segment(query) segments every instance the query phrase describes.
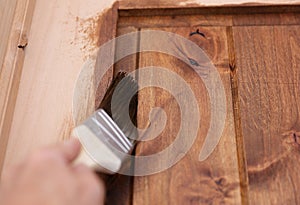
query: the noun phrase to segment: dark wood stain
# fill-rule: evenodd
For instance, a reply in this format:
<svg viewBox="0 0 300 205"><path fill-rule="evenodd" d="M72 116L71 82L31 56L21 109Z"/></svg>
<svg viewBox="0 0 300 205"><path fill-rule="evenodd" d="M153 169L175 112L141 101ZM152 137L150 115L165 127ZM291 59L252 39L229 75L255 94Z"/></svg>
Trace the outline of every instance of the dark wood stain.
<svg viewBox="0 0 300 205"><path fill-rule="evenodd" d="M205 34L199 31L201 30L197 29L195 32L191 32L189 35L189 36L198 35L202 36L202 37L206 38Z"/></svg>
<svg viewBox="0 0 300 205"><path fill-rule="evenodd" d="M300 188L300 178L298 173L300 161L299 151L300 97L299 83L300 79L299 65L300 41L299 37L300 23L299 6L254 6L219 8L198 8L191 5L191 8L177 9L168 8L165 4L166 9L158 9L164 7L163 1L156 1L152 4L136 6L132 4L123 2L119 12L118 27L118 35L143 29L158 29L177 33L194 41L205 50L219 71L226 86L226 94L229 101L229 117L227 117L226 139L223 143L231 145L224 151L221 144L208 160L202 163L197 162L198 152L202 144L208 125L204 123L194 147L190 151L179 163L165 172L150 176L134 178L116 175L111 180L113 186L108 188L108 204L243 204L299 204L300 200L297 192ZM139 95L138 125L143 127L147 125L149 112L152 107L167 104L166 110L168 117L167 127L162 134L153 141L145 143L140 143L136 150L136 155L147 155L163 149L169 145L174 139L178 126L176 115L178 108L171 95L161 90L152 88L143 90ZM98 94L98 104L114 73L124 69L128 71L144 66L158 64L173 69L181 75L185 76L187 81L201 92L197 98L203 103L201 118L209 119L209 107L204 104L209 101L201 84L184 64L162 54L152 53L145 54L141 53L124 58L115 66L114 71L109 71L107 81L102 84ZM103 36L107 35L109 25L113 26L116 24L109 24L101 30ZM201 28L198 35L206 38L197 38L188 31L196 31ZM234 149L236 157L227 158L226 153ZM232 164L238 164L236 170L232 170ZM233 138L235 143L231 144L227 140ZM135 42L138 49L139 39Z"/></svg>
<svg viewBox="0 0 300 205"><path fill-rule="evenodd" d="M298 204L300 198L296 191L300 188L298 171L300 167L299 159L299 147L296 138L299 125L299 85L300 75L299 70L300 60L299 55L300 49L299 45L300 41L299 35L300 25L286 26L270 26L252 25L250 26L240 26L233 28L234 39L234 43L236 50L237 75L239 79L239 93L242 127L241 127L244 138L247 163L247 167L249 178L249 196L250 204ZM248 16L248 22L253 22L254 17ZM248 25L246 17L243 21Z"/></svg>

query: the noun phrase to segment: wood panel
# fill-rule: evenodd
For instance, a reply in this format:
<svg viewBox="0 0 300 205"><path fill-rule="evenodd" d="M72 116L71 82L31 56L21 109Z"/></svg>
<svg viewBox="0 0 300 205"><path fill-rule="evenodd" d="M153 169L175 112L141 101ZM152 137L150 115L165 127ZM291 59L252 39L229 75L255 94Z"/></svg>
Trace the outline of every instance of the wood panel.
<svg viewBox="0 0 300 205"><path fill-rule="evenodd" d="M16 1L18 2L11 1L11 4L6 4L4 8L2 20L5 20L7 24L11 24L10 26L6 25L2 22L1 27L2 27L1 31L1 52L0 57L4 57L3 62L0 58L0 87L1 89L0 96L0 164L0 173L1 173L5 157L7 144L9 136L11 125L13 118L16 100L19 88L19 84L22 72L25 53L25 49L28 43L28 39L27 38L29 34L35 4L35 0L27 0L25 1ZM8 38L6 39L6 34L10 31ZM5 56L4 55L4 50L6 51ZM7 49L5 50L6 46L7 44Z"/></svg>
<svg viewBox="0 0 300 205"><path fill-rule="evenodd" d="M239 79L239 87L240 109L242 124L242 131L245 143L249 180L249 194L250 204L300 204L300 198L298 191L300 184L299 171L300 167L299 158L300 105L299 101L300 91L300 37L299 39L300 26L259 26L243 27L233 27L237 75Z"/></svg>
<svg viewBox="0 0 300 205"><path fill-rule="evenodd" d="M2 67L3 62L7 48L8 41L10 34L13 20L15 15L15 11L17 3L17 0L1 0L0 5L1 3L0 12L0 31L1 29L0 38L1 42L0 53L0 67Z"/></svg>
<svg viewBox="0 0 300 205"><path fill-rule="evenodd" d="M98 72L97 68L91 73L87 73L89 76L80 83L84 92L80 93L80 101L82 107L75 107L75 111L73 114L72 109L74 97L74 89L79 75L81 71L88 59L92 61L95 59L94 53L101 44L114 37L116 33L117 7L113 7L109 1L101 2L93 0L83 1L78 0L74 1L67 0L58 2L46 2L42 0L37 0L35 9L33 15L32 25L28 39L28 44L25 50L25 56L22 75L19 80L20 84L19 92L15 93L17 97L12 123L6 127L11 128L4 165L4 168L21 160L30 152L38 147L65 139L69 137L75 123L78 123L79 119L84 119L89 113L95 109L95 89L93 83L95 80L95 75L94 71ZM106 76L102 89L105 89L112 77L112 72L110 72L111 76ZM111 8L104 11L106 7Z"/></svg>
<svg viewBox="0 0 300 205"><path fill-rule="evenodd" d="M120 174L116 174L113 176L107 176L107 195L106 204L111 205L116 205L114 204L123 205L132 205L133 187L133 176L122 175ZM128 73L132 72L132 71L136 70L137 64L137 54L133 54L126 57L117 62L114 66L114 74L124 71ZM125 28L118 28L117 32L117 36L119 36L133 32L137 32L137 29L133 27L127 27ZM138 35L136 38L130 40L132 41L127 43L137 50L138 46ZM118 55L122 55L123 45L117 44L116 47L116 59ZM131 166L134 166L133 161Z"/></svg>
<svg viewBox="0 0 300 205"><path fill-rule="evenodd" d="M196 29L191 27L169 28L158 28L162 30L175 33L191 39L207 52L213 63L217 66L224 84L227 98L227 115L225 128L220 142L215 150L209 158L203 162L198 161L199 153L210 124L210 115L209 100L207 92L203 83L197 74L187 65L178 59L161 53L142 53L140 57L140 67L149 66L160 66L175 72L181 76L192 88L200 105L199 109L201 113L201 124L197 139L190 151L185 155L183 159L174 166L163 172L148 176L140 177L135 177L134 184L134 189L133 204L242 204L238 165L237 158L235 134L231 95L230 72L228 65L228 52L226 32L226 27L204 27L202 31L206 34L207 39L197 35L189 37L190 32ZM161 107L166 111L168 119L166 126L163 132L153 140L139 143L136 152L138 156L148 155L156 153L164 149L173 142L178 132L180 125L180 108L173 96L166 91L155 87L152 87L143 89L139 94L139 106L138 121L139 127L145 127L148 123L148 118L150 110L155 107ZM169 81L172 85L172 79L163 79L149 76L152 81ZM165 163L161 160L158 164ZM141 166L137 162L135 166Z"/></svg>
<svg viewBox="0 0 300 205"><path fill-rule="evenodd" d="M158 12L158 15L151 16L151 18L148 16L129 16L121 17L119 21L119 27L124 27L133 26L139 28L145 28L170 27L184 27L207 26L228 26L232 25L232 15L225 15L206 14L198 15L200 14L190 15L175 15L168 16L162 15L163 12L160 9L161 13Z"/></svg>
<svg viewBox="0 0 300 205"><path fill-rule="evenodd" d="M256 13L255 15L247 14L241 14L243 13L236 15L233 19L233 25L238 26L247 26L260 25L264 26L268 25L272 26L277 25L299 25L300 23L300 15L299 10L295 12L277 13Z"/></svg>
<svg viewBox="0 0 300 205"><path fill-rule="evenodd" d="M298 0L294 1L295 0L274 0L270 1L266 0L255 0L251 1L245 0L233 0L235 1L229 0L193 0L195 1L183 0L179 1L175 0L162 0L142 1L122 0L120 5L121 10L122 9L139 9L152 8L150 9L157 8L193 8L213 6L223 7L230 6L245 6L243 5L250 6L273 5L295 5L300 3Z"/></svg>
<svg viewBox="0 0 300 205"><path fill-rule="evenodd" d="M74 125L72 117L72 96L77 77L85 61L99 45L113 36L115 27L113 22L117 19L107 15L102 15L103 8L111 7L111 1L81 0L53 2L45 2L37 0L37 8L32 16L33 22L26 50L16 48L20 39L22 47L27 38L20 38L20 33L12 31L10 39L14 39L8 48L12 51L13 55L6 55L10 64L23 69L22 76L16 74L14 80L4 77L11 82L21 83L19 92L15 89L10 101L0 93L0 101L13 106L6 107L0 113L9 113L10 119L5 120L6 124L1 124L10 135L5 162L5 166L20 160L29 152L39 146L67 138ZM299 28L295 26L291 27L278 26L271 29L267 27L259 27L249 28L235 27L233 31L236 51L237 68L247 68L244 74L239 73L242 122L242 132L245 136L248 165L250 180L250 199L252 204L298 204L300 200L296 193L298 188L296 172L298 168L299 102ZM169 200L179 203L186 199L193 203L201 202L206 203L240 203L238 181L238 175L235 149L227 148L235 146L232 110L228 111L226 130L217 149L206 163L197 162L197 156L207 129L206 123L198 135L198 141L182 162L167 172L147 177L137 177L135 181L135 194L133 199L135 204L151 204L158 201L163 203ZM189 2L159 0L150 2L144 1L121 1L121 9L156 8L206 7L207 5L228 6L232 1L208 1L204 0L189 4ZM143 116L147 116L150 106L163 104L172 97L161 90L151 89L140 95L150 97L153 101L145 100L145 108ZM187 66L173 59L165 63L165 55L147 54L163 61L161 65L173 66L175 71L180 73L179 64L186 72ZM227 104L231 104L229 72L227 67L220 71L226 88ZM284 16L275 21L279 24L298 24L299 16L292 19ZM146 154L151 151L151 143L141 144L137 154ZM213 47L197 41L209 53L217 53L219 46ZM271 5L282 4L297 5L299 1L279 1L270 2ZM223 55L213 55L213 62L219 62L220 68L228 63L226 59L215 61ZM173 139L170 133L165 135L167 139L157 138L165 146ZM22 28L23 13L18 12L16 28ZM33 1L18 1L22 11ZM174 103L170 103L170 108L166 109L170 117L174 117L170 109L179 110ZM251 2L242 0L233 1L238 7ZM1 132L1 151L5 151L6 143ZM22 60L15 61L14 56L26 55L23 67ZM111 71L102 87L104 91L112 76ZM101 96L102 90L99 95L83 100L86 104ZM200 87L199 92L204 91L203 85L192 77L192 81ZM1 89L10 92L10 88L3 88L3 70L1 70ZM209 118L207 111L201 106L202 118ZM169 122L168 126L171 134L177 122ZM290 64L292 69L280 69L279 64ZM221 31L221 42L226 42L224 27ZM201 102L207 105L207 98L201 94ZM183 22L182 26L199 26ZM241 20L249 17L242 16L239 26L246 23ZM268 1L255 1L255 4L264 4ZM178 33L187 36L185 29L182 34L179 28ZM267 18L264 24L274 22ZM24 28L30 28L27 19ZM202 27L210 33L215 33L208 28ZM175 196L179 195L183 193L179 201ZM188 78L194 74L187 71ZM258 153L252 148L257 145ZM140 123L146 123L144 119L140 119ZM9 65L7 71L13 71ZM157 192L161 198L156 199ZM258 18L255 24L261 23ZM196 31L194 27L188 31ZM145 62L145 66L153 62ZM106 25L101 22L111 22ZM185 176L187 181L181 181ZM1 42L1 49L5 48ZM220 156L225 156L223 161ZM16 97L16 108L14 105ZM226 51L226 46L222 50ZM276 68L275 72L271 68Z"/></svg>

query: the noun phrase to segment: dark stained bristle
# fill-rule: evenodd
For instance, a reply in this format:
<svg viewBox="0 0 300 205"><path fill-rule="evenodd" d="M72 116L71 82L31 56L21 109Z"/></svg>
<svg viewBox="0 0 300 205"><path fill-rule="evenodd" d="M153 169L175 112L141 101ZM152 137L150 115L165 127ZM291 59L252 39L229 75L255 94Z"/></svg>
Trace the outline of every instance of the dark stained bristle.
<svg viewBox="0 0 300 205"><path fill-rule="evenodd" d="M98 108L98 109L102 109L106 111L106 112L115 122L124 133L128 137L133 135L133 127L129 125L132 123L136 126L137 124L137 114L138 86L137 82L133 78L133 77L129 75L125 72L119 72L114 78L111 83L106 92ZM112 115L112 98L114 94L116 98L116 101L113 106L114 111ZM131 122L127 122L125 115L129 113ZM131 99L128 97L133 94L134 94ZM130 100L129 109L127 103ZM119 84L118 91L116 89Z"/></svg>
<svg viewBox="0 0 300 205"><path fill-rule="evenodd" d="M110 117L112 117L111 110L111 102L113 94L115 90L115 89L120 82L126 75L126 73L124 72L121 72L117 73L117 74L115 78L114 77L104 96L98 108L96 109L100 109L101 108L105 110Z"/></svg>

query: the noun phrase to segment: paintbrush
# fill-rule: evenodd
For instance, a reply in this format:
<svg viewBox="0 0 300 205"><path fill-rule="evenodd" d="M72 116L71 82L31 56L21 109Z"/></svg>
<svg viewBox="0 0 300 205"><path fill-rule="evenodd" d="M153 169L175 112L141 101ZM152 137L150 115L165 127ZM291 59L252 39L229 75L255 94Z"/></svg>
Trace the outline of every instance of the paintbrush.
<svg viewBox="0 0 300 205"><path fill-rule="evenodd" d="M72 135L78 138L82 145L82 150L80 155L76 161L77 162L83 163L93 168L97 171L104 173L112 174L116 173L121 169L122 165L126 158L126 155L131 153L135 144L135 140L137 137L136 125L137 105L137 97L138 85L132 76L128 75L124 72L119 72L112 81L103 98L97 110L87 119L80 125L75 128Z"/></svg>

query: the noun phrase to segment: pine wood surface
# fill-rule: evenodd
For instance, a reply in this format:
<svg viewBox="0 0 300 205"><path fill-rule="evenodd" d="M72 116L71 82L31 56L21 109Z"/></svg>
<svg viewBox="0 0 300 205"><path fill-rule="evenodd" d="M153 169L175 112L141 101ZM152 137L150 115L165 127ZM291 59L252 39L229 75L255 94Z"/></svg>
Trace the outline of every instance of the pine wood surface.
<svg viewBox="0 0 300 205"><path fill-rule="evenodd" d="M1 0L0 15L0 20L1 18L0 25L0 30L2 31L0 35L1 42L0 55L0 65L2 66L6 51L9 37L11 30L13 20L15 12L17 1L18 0Z"/></svg>
<svg viewBox="0 0 300 205"><path fill-rule="evenodd" d="M4 168L21 160L29 153L33 150L44 145L57 142L69 138L73 127L92 112L95 108L95 89L91 82L95 82L95 77L94 73L86 73L87 77L81 83L81 88L91 93L84 92L79 97L78 102L78 107L74 107L77 112L73 113L74 90L79 75L87 60L94 60L95 51L99 45L115 37L116 33L116 7L111 6L109 2L103 2L97 5L93 0L86 2L76 1L49 2L41 1L37 1L35 7L34 14L29 16L33 17L28 38L28 44L24 50L25 56L22 75L15 82L20 83L20 88L18 92L14 92L14 95L18 95L14 103L16 104L13 115L13 120L4 127L10 129L4 164ZM102 88L104 91L112 78L112 69L103 79L103 84ZM105 11L102 10L107 7L112 7L112 8ZM97 68L93 72L100 72ZM15 57L9 57L14 61ZM17 64L23 62L17 60ZM16 35L16 31L11 34ZM11 70L12 66L7 68Z"/></svg>
<svg viewBox="0 0 300 205"><path fill-rule="evenodd" d="M0 90L1 88L0 97L0 174L2 169L6 155L7 145L8 142L15 109L16 100L18 95L20 79L22 74L24 58L25 58L25 49L28 43L28 36L30 33L30 28L35 5L35 0L28 0L24 1L19 1L1 2L6 4L5 7L1 7L3 10L1 21L1 36L0 65ZM6 45L7 49L5 51Z"/></svg>
<svg viewBox="0 0 300 205"><path fill-rule="evenodd" d="M300 73L300 54L299 39L300 26L263 26L239 27L233 28L234 44L236 51L236 59L237 73L239 80L239 87L240 107L242 123L242 132L244 137L249 179L249 196L250 204L299 204L300 200L297 190L299 189L300 181L298 172L300 164L299 157L299 135L300 123L299 119Z"/></svg>
<svg viewBox="0 0 300 205"><path fill-rule="evenodd" d="M175 16L156 16L152 18L145 16L124 16L119 19L119 28L125 28L130 25L139 28L164 30L178 33L186 37L188 33L200 28L208 37L205 42L199 35L198 45L208 53L217 67L223 67L220 72L227 70L230 81L227 96L234 99L229 102L234 108L231 113L234 117L234 151L237 157L232 159L234 164L239 164L235 173L239 173L231 178L239 184L235 191L239 194L219 198L218 193L208 192L202 190L209 190L209 184L206 180L205 189L201 184L201 180L206 177L201 175L201 171L205 165L191 166L195 152L191 151L185 158L172 168L167 171L152 176L140 177L134 177L133 204L160 204L211 204L229 204L233 203L242 204L298 204L299 199L296 193L298 177L296 173L298 162L297 156L298 148L299 122L298 118L299 72L299 48L298 44L299 38L296 34L299 30L299 14L291 12L286 13L221 15ZM161 106L168 100L169 106L165 108L170 119L166 129L159 137L152 141L139 144L136 153L138 155L146 155L155 153L163 149L174 140L174 135L178 126L178 107L172 103L172 97L168 93L155 88L140 91L139 106L139 126L147 125L150 107ZM175 71L184 70L189 82L193 81L193 75L187 72L185 66L170 57L155 53L140 54L140 66L159 65ZM215 167L210 164L208 169L215 171ZM195 146L201 146L201 140L196 142ZM198 87L201 82L191 82ZM164 27L164 21L168 22L168 27ZM221 168L226 172L226 165ZM182 184L188 184L186 189ZM222 158L227 154L223 155L217 156ZM193 168L199 172L194 173ZM184 171L179 169L185 167ZM192 182L188 179L192 177Z"/></svg>
<svg viewBox="0 0 300 205"><path fill-rule="evenodd" d="M158 8L179 8L177 7L186 8L194 8L212 6L218 6L218 7L222 6L226 7L227 6L244 6L242 5L251 6L256 6L271 5L269 6L276 5L295 5L300 3L298 0L271 0L273 1L267 0L255 0L251 1L243 0L233 0L235 1L227 0L195 0L191 1L187 0L183 0L179 1L175 0L160 0L144 1L140 1L122 0L124 1L120 1L120 8L129 10L132 9L140 9L151 8L149 9Z"/></svg>
<svg viewBox="0 0 300 205"><path fill-rule="evenodd" d="M228 52L225 27L201 27L201 31L206 34L207 39L196 35L189 38L196 43L204 49L217 67L223 81L227 98L227 117L225 128L220 142L214 152L205 162L198 162L199 155L202 145L210 124L210 108L209 99L204 84L195 72L187 65L174 57L158 53L142 53L140 57L140 67L151 66L160 66L166 68L179 74L192 88L200 105L201 120L199 132L196 140L191 149L183 159L171 168L163 172L154 175L142 177L135 177L134 186L133 204L237 204L241 204L240 189L240 182L238 170L234 125L231 96L230 75L228 64ZM154 107L161 107L166 111L168 119L165 129L159 136L150 141L144 142L139 144L136 151L136 155L147 155L156 153L164 149L173 142L177 135L180 124L180 109L174 98L169 92L155 88L147 88L139 93L139 111L138 118L139 126L146 127L150 110ZM188 38L190 33L196 29L192 27L168 28L151 28L175 33ZM152 77L154 82L161 80L176 84L172 79L159 79Z"/></svg>
<svg viewBox="0 0 300 205"><path fill-rule="evenodd" d="M5 0L1 1L0 14L0 30L2 31L0 35L1 46L0 49L0 82L4 81L2 75L3 77L3 72L4 72L2 67L7 49L8 41L9 43L9 38L13 21L15 15L15 11L17 2L16 0L12 1L8 0L4 1ZM9 82L6 82L1 84L1 89L2 91L0 95L1 96L0 101L0 129L1 133L0 137L1 138L0 143L1 141L0 148L1 152L0 157L1 157L0 161L1 167L0 165L0 170L2 169L2 165L5 157L5 154L8 138L7 134L1 134L6 131L10 128L6 128L3 132L3 127L6 110L7 99L6 95L8 95L9 91L8 86Z"/></svg>
<svg viewBox="0 0 300 205"><path fill-rule="evenodd" d="M107 193L106 204L111 205L115 204L122 205L128 205L132 204L133 190L133 182L134 178L133 176L129 176L118 174L112 176L108 176L106 180L107 188ZM114 66L114 75L121 71L125 71L125 72L129 73L137 69L137 54L133 54L126 57L117 62ZM117 28L117 37L131 32L135 32L138 30L133 27L128 27L124 28ZM138 41L137 37L128 43L137 49ZM120 53L122 49L122 45L116 44L116 57ZM134 166L134 164L131 165Z"/></svg>
<svg viewBox="0 0 300 205"><path fill-rule="evenodd" d="M299 169L299 84L300 80L299 67L299 13L293 12L296 7L276 7L271 6L267 13L254 14L248 13L238 13L238 6L246 7L253 2L235 1L234 14L219 13L215 15L211 11L219 12L218 7L211 10L205 6L213 5L226 7L231 5L233 1L206 1L184 2L161 1L120 1L119 34L141 28L151 28L169 30L184 36L199 27L208 35L207 42L202 39L191 39L208 52L220 73L226 89L227 103L228 114L226 122L226 129L217 148L207 161L200 163L197 159L208 125L204 122L195 145L183 160L166 172L146 177L135 177L132 184L132 179L124 178L115 183L116 190L122 190L121 194L113 191L108 198L108 204L155 204L177 203L182 204L226 204L299 204L299 178L297 173ZM0 164L4 164L4 168L22 159L26 154L40 146L69 138L71 131L75 124L72 117L72 102L74 86L81 68L84 63L100 45L116 35L117 6L112 10L102 13L104 8L111 8L112 1L61 1L59 5L55 2L31 1L3 1L11 5L0 22L1 27L15 22L1 34L1 40L9 39L6 45L1 43L0 59L5 60L1 70L0 116L1 144ZM204 107L200 107L202 119L209 118L207 94L203 94L204 90L203 85L183 63L164 55L155 53L147 53L139 57L140 65L148 65L159 62L184 76L198 92L197 97ZM172 102L166 110L170 119L176 119L178 108L171 95L161 90L152 88L143 90L140 95L139 110L139 125L146 126L150 107L163 105L166 101ZM82 120L95 108L113 75L123 64L137 66L129 57L108 72L96 95L94 91L98 85L88 86L94 81L95 75L90 76L92 80L84 81L86 88L93 87L89 94L81 101L83 106L77 117ZM158 137L159 146L153 141L138 145L137 154L142 155L162 149L172 142L178 123L174 121L169 121L163 136ZM254 5L298 5L300 1L255 1ZM167 10L163 15L154 8L184 8L196 8L186 11L180 16L181 9ZM136 13L137 9L150 8L144 12ZM23 46L28 43L25 49L17 49L18 44ZM14 7L19 12L13 13ZM156 16L149 20L151 14Z"/></svg>

